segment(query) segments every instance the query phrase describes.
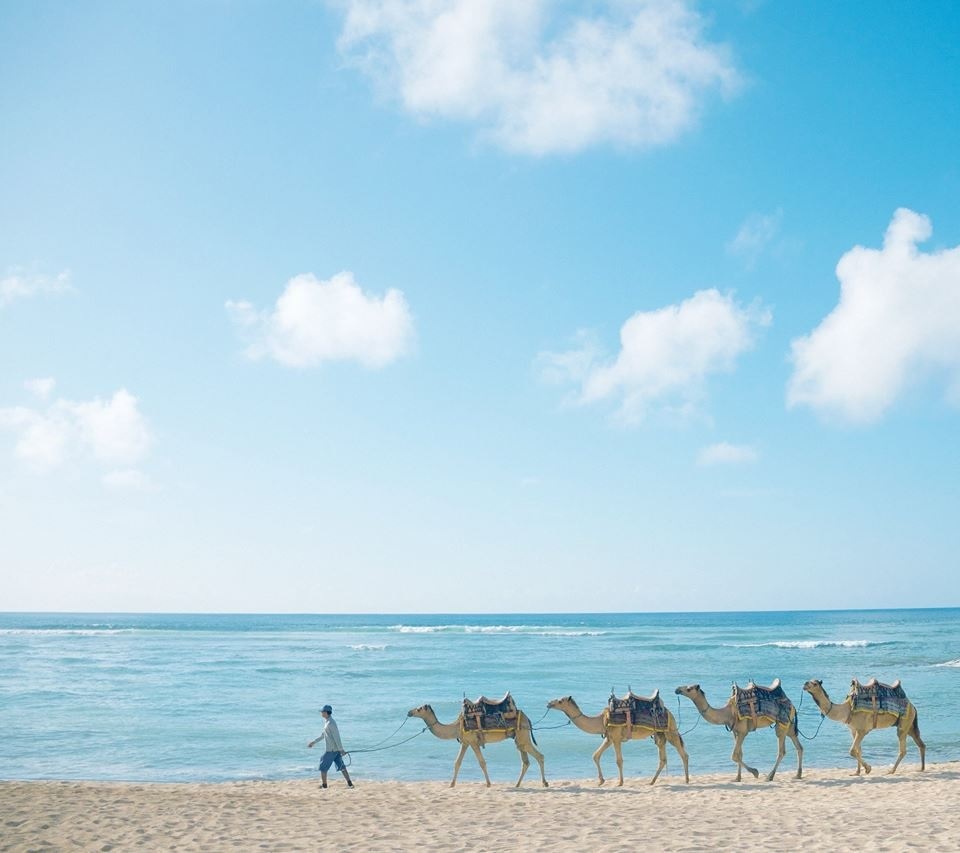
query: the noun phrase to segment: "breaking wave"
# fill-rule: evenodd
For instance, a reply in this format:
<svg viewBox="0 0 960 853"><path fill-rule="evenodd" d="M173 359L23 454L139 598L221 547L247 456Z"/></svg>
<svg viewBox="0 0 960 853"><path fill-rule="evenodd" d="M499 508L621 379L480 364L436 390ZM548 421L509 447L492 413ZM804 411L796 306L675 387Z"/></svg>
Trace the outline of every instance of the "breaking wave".
<svg viewBox="0 0 960 853"><path fill-rule="evenodd" d="M134 633L138 629L130 628L86 628L82 629L62 628L6 628L0 630L0 636L21 635L73 636L99 636Z"/></svg>
<svg viewBox="0 0 960 853"><path fill-rule="evenodd" d="M355 651L384 651L388 648L388 644L356 644L349 647Z"/></svg>
<svg viewBox="0 0 960 853"><path fill-rule="evenodd" d="M600 636L607 635L608 631L596 630L583 630L569 629L558 626L516 625L442 625L422 626L404 625L390 626L389 630L401 633L420 634L442 633L489 634L520 634L540 636L580 637L587 636Z"/></svg>
<svg viewBox="0 0 960 853"><path fill-rule="evenodd" d="M940 667L960 668L960 659L955 659L953 660L944 662L936 664L933 666Z"/></svg>
<svg viewBox="0 0 960 853"><path fill-rule="evenodd" d="M846 648L862 648L884 645L888 643L863 640L803 640L801 641L775 641L759 643L733 644L723 644L727 647L738 648L758 648L769 647L787 649Z"/></svg>

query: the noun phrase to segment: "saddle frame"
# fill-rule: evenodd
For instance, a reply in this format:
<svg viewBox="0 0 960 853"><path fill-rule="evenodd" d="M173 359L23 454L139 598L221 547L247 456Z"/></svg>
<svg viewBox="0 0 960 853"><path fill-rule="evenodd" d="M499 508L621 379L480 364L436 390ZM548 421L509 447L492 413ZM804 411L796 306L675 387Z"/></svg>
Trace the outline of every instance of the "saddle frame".
<svg viewBox="0 0 960 853"><path fill-rule="evenodd" d="M612 692L603 713L603 720L604 728L624 728L626 738L630 740L634 728L652 732L664 732L669 730L669 718L667 710L661 699L657 688L651 696L647 697L636 695L631 689L624 697L617 697ZM638 705L647 707L653 717L655 709L662 710L663 725L652 725L647 722L640 722L634 715L634 710ZM618 715L622 712L624 716L624 722L613 719L614 715Z"/></svg>
<svg viewBox="0 0 960 853"><path fill-rule="evenodd" d="M793 703L786 695L782 688L780 678L775 678L768 688L750 681L744 688L734 683L732 689L730 703L734 717L738 720L747 719L751 720L755 728L760 728L779 725L787 725L791 714L787 711L787 720L781 719L779 715L775 716L759 709L759 697L765 694L768 702L775 701L779 708L794 709ZM748 713L742 713L740 707L742 701L747 707ZM741 694L747 694L745 699L741 699Z"/></svg>

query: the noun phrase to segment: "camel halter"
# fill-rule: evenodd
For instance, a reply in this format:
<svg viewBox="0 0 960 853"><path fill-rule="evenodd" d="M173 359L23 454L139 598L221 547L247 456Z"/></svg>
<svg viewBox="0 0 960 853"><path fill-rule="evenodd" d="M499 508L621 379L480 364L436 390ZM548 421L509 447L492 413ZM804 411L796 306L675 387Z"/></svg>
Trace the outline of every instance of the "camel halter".
<svg viewBox="0 0 960 853"><path fill-rule="evenodd" d="M829 704L827 711L823 711L820 707L812 693L810 694L814 699L815 704L820 712L821 718L816 731L813 736L807 736L799 729L799 714L803 705L805 690L801 694L800 706L799 704L796 714L797 732L800 736L807 740L814 740L818 735L823 723L828 713L834 706L834 704L824 690L824 694Z"/></svg>

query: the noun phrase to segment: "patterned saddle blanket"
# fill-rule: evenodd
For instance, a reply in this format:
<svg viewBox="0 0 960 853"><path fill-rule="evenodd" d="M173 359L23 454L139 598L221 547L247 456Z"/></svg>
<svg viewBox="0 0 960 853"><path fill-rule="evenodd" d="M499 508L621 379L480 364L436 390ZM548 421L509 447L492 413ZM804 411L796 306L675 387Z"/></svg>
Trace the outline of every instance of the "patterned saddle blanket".
<svg viewBox="0 0 960 853"><path fill-rule="evenodd" d="M508 692L501 700L491 700L483 696L473 701L467 699L463 700L462 714L464 730L499 730L516 728L518 712L514 699Z"/></svg>
<svg viewBox="0 0 960 853"><path fill-rule="evenodd" d="M612 694L609 698L607 709L607 723L613 725L625 725L641 727L657 730L666 730L668 726L668 712L661 699L657 689L651 697L636 696L631 690L627 695L619 698Z"/></svg>
<svg viewBox="0 0 960 853"><path fill-rule="evenodd" d="M732 691L732 696L736 713L739 718L749 718L756 721L760 718L767 718L773 722L784 724L789 723L794 706L783 690L780 679L776 679L769 687L756 686L752 681L743 689L734 683Z"/></svg>
<svg viewBox="0 0 960 853"><path fill-rule="evenodd" d="M874 679L866 684L862 684L855 678L852 682L849 696L854 711L865 711L896 714L900 716L906 713L909 701L898 679L893 685L883 684Z"/></svg>

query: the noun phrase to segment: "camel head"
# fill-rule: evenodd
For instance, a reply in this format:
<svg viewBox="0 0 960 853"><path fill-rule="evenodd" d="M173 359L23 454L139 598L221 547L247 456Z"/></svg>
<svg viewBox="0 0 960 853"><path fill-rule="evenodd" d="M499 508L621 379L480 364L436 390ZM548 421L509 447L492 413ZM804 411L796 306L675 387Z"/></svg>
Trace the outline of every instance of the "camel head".
<svg viewBox="0 0 960 853"><path fill-rule="evenodd" d="M684 696L689 699L693 700L696 695L705 696L699 684L689 684L691 685L679 686L675 689L675 694Z"/></svg>
<svg viewBox="0 0 960 853"><path fill-rule="evenodd" d="M407 716L410 717L417 717L425 720L427 716L431 715L435 716L432 708L428 703L423 705L409 710Z"/></svg>
<svg viewBox="0 0 960 853"><path fill-rule="evenodd" d="M577 708L576 704L570 695L551 700L547 704L547 709L554 709L564 711Z"/></svg>
<svg viewBox="0 0 960 853"><path fill-rule="evenodd" d="M814 696L815 691L823 692L823 682L819 679L812 679L805 682L802 689Z"/></svg>

